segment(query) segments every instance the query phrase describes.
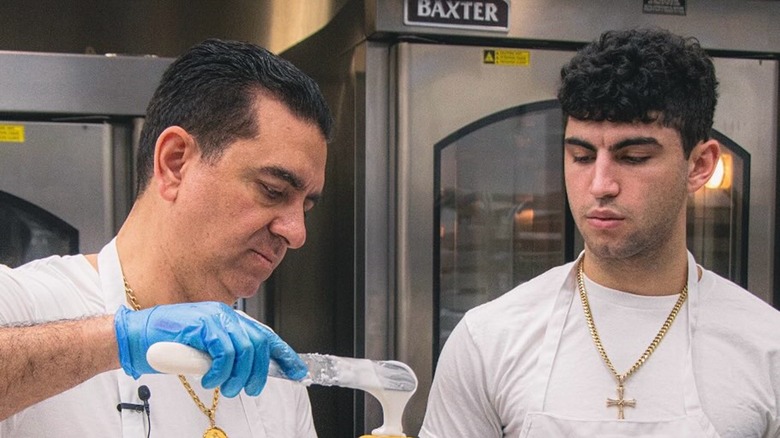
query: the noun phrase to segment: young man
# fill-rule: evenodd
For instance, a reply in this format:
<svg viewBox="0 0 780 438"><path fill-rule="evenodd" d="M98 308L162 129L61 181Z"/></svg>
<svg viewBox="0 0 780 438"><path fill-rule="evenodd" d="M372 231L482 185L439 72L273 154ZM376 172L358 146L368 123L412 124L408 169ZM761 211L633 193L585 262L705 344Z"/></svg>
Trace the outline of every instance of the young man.
<svg viewBox="0 0 780 438"><path fill-rule="evenodd" d="M292 65L259 47L245 43L211 40L191 48L169 67L149 105L138 158L138 198L115 239L98 254L45 258L13 270L0 266L0 402L0 437L145 437L152 428L155 436L262 437L268 436L295 437L315 436L307 394L303 386L276 379L265 382L270 358L276 360L291 379L303 379L307 369L292 349L268 328L230 308L237 299L253 295L281 261L288 249L303 246L306 235L304 214L314 206L323 188L327 143L332 131L332 116L316 84ZM145 359L148 346L159 341L177 341L208 352L213 357L213 366L204 377L156 374ZM117 410L120 403L136 404L143 408Z"/></svg>
<svg viewBox="0 0 780 438"><path fill-rule="evenodd" d="M556 268L467 313L445 345L435 375L421 437L679 437L780 437L780 312L734 284L697 265L686 247L686 199L710 178L720 153L718 143L709 137L716 101L716 79L713 64L695 40L682 38L661 30L609 31L579 52L562 70L562 84L558 94L566 120L564 144L564 173L568 199L576 225L584 238L585 250L575 262Z"/></svg>

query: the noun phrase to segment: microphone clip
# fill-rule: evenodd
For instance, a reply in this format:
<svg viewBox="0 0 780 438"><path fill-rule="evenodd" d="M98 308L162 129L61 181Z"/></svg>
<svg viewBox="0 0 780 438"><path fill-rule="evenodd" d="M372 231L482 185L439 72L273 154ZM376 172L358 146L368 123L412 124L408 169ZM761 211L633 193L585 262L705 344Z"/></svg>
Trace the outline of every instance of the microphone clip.
<svg viewBox="0 0 780 438"><path fill-rule="evenodd" d="M121 412L123 410L128 410L140 412L145 412L146 408L145 409L145 405L140 404L126 403L120 403L118 404L117 405L117 410Z"/></svg>
<svg viewBox="0 0 780 438"><path fill-rule="evenodd" d="M123 410L129 410L143 413L144 412L149 416L150 409L148 401L151 395L149 388L145 385L143 385L138 388L138 395L141 400L144 404L126 403L121 403L117 404L117 409L120 413Z"/></svg>

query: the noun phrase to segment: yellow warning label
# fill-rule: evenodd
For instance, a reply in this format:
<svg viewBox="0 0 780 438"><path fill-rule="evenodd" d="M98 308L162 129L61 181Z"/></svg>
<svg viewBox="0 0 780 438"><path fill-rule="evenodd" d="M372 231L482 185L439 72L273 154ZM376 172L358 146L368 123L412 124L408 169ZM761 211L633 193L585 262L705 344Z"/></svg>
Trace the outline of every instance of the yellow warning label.
<svg viewBox="0 0 780 438"><path fill-rule="evenodd" d="M24 125L14 125L0 124L0 142L24 143L25 139L25 129Z"/></svg>
<svg viewBox="0 0 780 438"><path fill-rule="evenodd" d="M483 52L483 63L488 64L514 66L526 66L530 65L530 51L513 49L485 49Z"/></svg>

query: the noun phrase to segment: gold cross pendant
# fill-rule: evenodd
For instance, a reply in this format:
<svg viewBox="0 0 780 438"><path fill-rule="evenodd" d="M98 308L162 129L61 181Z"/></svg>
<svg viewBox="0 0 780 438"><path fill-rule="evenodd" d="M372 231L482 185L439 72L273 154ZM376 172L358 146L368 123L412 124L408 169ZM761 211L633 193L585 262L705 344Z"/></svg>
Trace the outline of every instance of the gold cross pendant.
<svg viewBox="0 0 780 438"><path fill-rule="evenodd" d="M616 399L607 398L607 407L618 406L618 419L624 419L624 408L627 407L632 407L632 408L636 406L636 400L632 399L624 399L624 388L621 382L617 388L618 398Z"/></svg>

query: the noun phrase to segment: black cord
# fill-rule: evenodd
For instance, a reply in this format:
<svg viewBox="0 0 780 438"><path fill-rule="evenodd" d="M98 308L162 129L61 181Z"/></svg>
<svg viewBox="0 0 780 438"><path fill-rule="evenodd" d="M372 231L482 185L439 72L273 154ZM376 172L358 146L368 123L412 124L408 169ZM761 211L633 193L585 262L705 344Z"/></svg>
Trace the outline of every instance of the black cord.
<svg viewBox="0 0 780 438"><path fill-rule="evenodd" d="M145 385L143 385L138 388L138 395L143 404L123 403L120 402L117 406L117 410L121 413L124 410L132 410L138 412L145 412L148 426L146 438L150 438L151 432L150 405L148 401L151 395L149 388Z"/></svg>
<svg viewBox="0 0 780 438"><path fill-rule="evenodd" d="M147 432L147 438L150 438L151 428L152 427L150 417L150 410L148 404L148 402L145 407L145 409L147 420L148 427Z"/></svg>
<svg viewBox="0 0 780 438"><path fill-rule="evenodd" d="M150 438L151 430L150 408L149 399L151 396L150 389L145 385L143 385L138 388L138 396L142 401L143 405L143 409L146 414L147 422L148 426L147 433L147 438Z"/></svg>

